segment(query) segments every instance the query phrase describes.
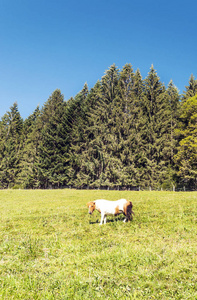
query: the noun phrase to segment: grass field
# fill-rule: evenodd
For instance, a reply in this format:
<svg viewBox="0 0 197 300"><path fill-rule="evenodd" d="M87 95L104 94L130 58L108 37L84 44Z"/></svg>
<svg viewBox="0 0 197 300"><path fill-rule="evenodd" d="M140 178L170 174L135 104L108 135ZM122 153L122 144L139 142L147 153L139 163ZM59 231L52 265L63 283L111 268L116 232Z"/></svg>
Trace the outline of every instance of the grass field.
<svg viewBox="0 0 197 300"><path fill-rule="evenodd" d="M64 189L66 190L10 190L0 191L0 299L114 299L197 299L197 192L140 192L118 191L84 191ZM133 202L135 215L133 221L129 223L122 223L123 216L115 217L109 217L106 225L99 226L100 214L96 211L92 216L88 216L87 202L99 198L105 198L111 200L126 198Z"/></svg>

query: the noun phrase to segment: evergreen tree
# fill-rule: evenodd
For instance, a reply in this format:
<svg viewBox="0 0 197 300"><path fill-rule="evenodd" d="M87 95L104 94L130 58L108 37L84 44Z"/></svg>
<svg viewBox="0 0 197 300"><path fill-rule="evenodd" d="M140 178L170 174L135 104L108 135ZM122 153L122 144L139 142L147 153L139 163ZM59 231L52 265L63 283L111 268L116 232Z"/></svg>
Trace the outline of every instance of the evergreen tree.
<svg viewBox="0 0 197 300"><path fill-rule="evenodd" d="M44 105L40 117L40 122L43 124L41 130L41 140L38 147L38 163L36 163L36 167L38 171L38 187L47 188L54 188L63 186L67 184L68 178L68 146L67 141L68 137L67 135L65 115L66 104L60 90L56 89L52 94Z"/></svg>
<svg viewBox="0 0 197 300"><path fill-rule="evenodd" d="M121 168L120 160L114 155L117 150L118 145L118 141L117 137L115 133L116 127L116 123L114 117L115 113L114 110L114 106L119 96L118 86L119 72L114 63L106 72L101 81L102 89L102 98L99 104L99 108L97 116L99 112L98 124L95 124L98 132L99 129L100 142L96 142L99 152L100 160L100 171L99 177L97 181L100 186L115 186L119 179L119 175ZM98 141L98 136L96 140Z"/></svg>
<svg viewBox="0 0 197 300"><path fill-rule="evenodd" d="M145 124L144 128L142 128L142 135L144 142L143 149L140 150L145 153L144 162L144 174L142 174L141 180L146 186L148 185L155 188L159 186L165 179L167 175L167 169L169 165L170 153L170 113L164 85L160 81L158 76L152 65L150 72L144 82L145 88L143 107L144 114Z"/></svg>
<svg viewBox="0 0 197 300"><path fill-rule="evenodd" d="M194 76L193 73L190 77L189 82L189 84L190 85L186 86L186 91L184 91L183 98L182 97L183 102L184 102L191 97L195 96L197 93L197 81Z"/></svg>
<svg viewBox="0 0 197 300"><path fill-rule="evenodd" d="M177 175L180 183L182 187L186 187L190 189L197 189L197 95L190 98L184 102L181 108L180 121L179 126L177 130L177 134L179 141L178 147L178 151L175 157L175 161L177 169Z"/></svg>
<svg viewBox="0 0 197 300"><path fill-rule="evenodd" d="M175 150L176 145L175 130L177 126L179 113L180 105L180 96L178 91L171 80L166 91L169 104L170 112L170 132L171 150L171 164L173 164L174 148Z"/></svg>
<svg viewBox="0 0 197 300"><path fill-rule="evenodd" d="M134 186L137 185L138 177L138 172L136 166L136 156L138 144L138 130L139 116L140 112L138 100L139 100L135 83L135 76L133 72L132 66L130 64L126 64L120 73L119 82L119 97L116 97L116 101L114 103L113 116L114 114L114 126L117 137L117 147L115 155L119 160L118 179L117 184L122 186L126 186L130 185Z"/></svg>
<svg viewBox="0 0 197 300"><path fill-rule="evenodd" d="M114 121L113 110L114 100L118 94L117 86L118 84L118 71L115 64L108 69L100 82L97 82L93 89L92 88L85 100L82 111L80 115L86 115L83 119L83 123L80 127L80 133L83 129L83 134L81 139L77 141L75 145L72 145L74 166L75 174L75 181L77 186L83 186L85 185L97 187L104 186L109 186L113 185L117 178L117 167L119 164L113 155L115 146L117 148L117 141L114 132ZM81 122L77 121L79 125Z"/></svg>
<svg viewBox="0 0 197 300"><path fill-rule="evenodd" d="M102 171L102 162L101 164L102 156L102 148L100 138L100 129L97 125L98 121L100 118L100 113L98 110L100 101L102 101L102 88L101 83L99 80L95 85L90 91L86 99L84 107L85 107L86 120L86 124L84 128L84 139L81 145L78 158L80 162L80 169L77 175L77 184L81 183L82 185L98 187L100 185L96 183L99 180L100 174Z"/></svg>
<svg viewBox="0 0 197 300"><path fill-rule="evenodd" d="M24 188L33 188L37 186L37 174L36 163L38 160L38 150L39 144L41 140L41 131L42 125L40 121L39 123L40 111L39 107L37 107L35 111L24 121L23 128L23 140L22 138L23 146L21 152L22 154L22 158L20 164L20 169L21 169L17 177L17 183Z"/></svg>
<svg viewBox="0 0 197 300"><path fill-rule="evenodd" d="M70 99L68 103L67 115L70 131L70 136L69 159L69 163L70 167L69 172L69 184L72 186L80 187L86 184L85 174L81 175L82 169L82 164L85 149L84 146L85 140L84 131L87 126L87 112L88 108L87 108L85 103L89 93L87 83L85 83L83 89L77 94L75 98Z"/></svg>
<svg viewBox="0 0 197 300"><path fill-rule="evenodd" d="M106 104L112 104L117 94L117 88L119 75L117 67L116 67L114 63L105 73L107 73L102 77L101 84L102 82L103 98ZM109 107L110 109L110 106Z"/></svg>
<svg viewBox="0 0 197 300"><path fill-rule="evenodd" d="M133 88L135 100L135 106L137 110L137 116L135 124L136 129L135 158L135 165L137 170L136 179L137 177L136 185L139 186L143 186L143 182L142 178L143 178L145 172L146 162L147 161L145 148L144 145L144 140L145 138L144 129L146 132L147 128L147 120L145 115L144 114L144 99L145 91L144 93L145 85L140 72L138 68L134 76L134 86Z"/></svg>
<svg viewBox="0 0 197 300"><path fill-rule="evenodd" d="M137 106L142 105L142 97L144 90L144 86L141 74L139 69L138 68L134 75L134 82L133 91L135 96L138 100L137 99L138 104L139 105Z"/></svg>
<svg viewBox="0 0 197 300"><path fill-rule="evenodd" d="M14 186L16 182L16 177L20 170L21 150L21 137L22 133L23 121L18 110L18 106L15 102L10 109L3 117L1 121L0 132L0 188L9 188Z"/></svg>

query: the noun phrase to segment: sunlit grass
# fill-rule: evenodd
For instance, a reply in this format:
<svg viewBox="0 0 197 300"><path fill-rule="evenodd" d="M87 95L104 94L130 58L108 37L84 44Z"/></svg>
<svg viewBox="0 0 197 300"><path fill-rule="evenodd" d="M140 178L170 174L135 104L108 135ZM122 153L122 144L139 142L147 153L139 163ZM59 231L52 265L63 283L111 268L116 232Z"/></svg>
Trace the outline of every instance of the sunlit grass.
<svg viewBox="0 0 197 300"><path fill-rule="evenodd" d="M150 192L108 191L82 191L65 189L67 190L37 190L33 191L13 190L0 191L0 209L1 213L0 226L0 299L130 299L197 299L197 206L197 193ZM122 223L123 217L114 218L109 217L106 225L99 226L100 215L97 211L89 217L86 202L99 198L105 198L111 200L126 198L133 202L135 215L133 221L129 223Z"/></svg>

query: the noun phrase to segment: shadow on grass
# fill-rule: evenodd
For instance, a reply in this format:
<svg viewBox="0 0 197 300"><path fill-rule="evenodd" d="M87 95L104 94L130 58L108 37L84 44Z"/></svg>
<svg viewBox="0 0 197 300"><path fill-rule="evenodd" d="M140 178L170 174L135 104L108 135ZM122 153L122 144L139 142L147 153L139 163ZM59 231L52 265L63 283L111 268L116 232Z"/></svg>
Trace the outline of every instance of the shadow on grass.
<svg viewBox="0 0 197 300"><path fill-rule="evenodd" d="M125 218L125 216L123 215L119 215L121 216L113 217L108 217L106 223L106 224L109 223L115 223L119 221L122 221L123 222ZM95 224L100 223L100 219L95 220L97 221L93 220L89 220L89 224ZM132 222L132 219L131 220Z"/></svg>

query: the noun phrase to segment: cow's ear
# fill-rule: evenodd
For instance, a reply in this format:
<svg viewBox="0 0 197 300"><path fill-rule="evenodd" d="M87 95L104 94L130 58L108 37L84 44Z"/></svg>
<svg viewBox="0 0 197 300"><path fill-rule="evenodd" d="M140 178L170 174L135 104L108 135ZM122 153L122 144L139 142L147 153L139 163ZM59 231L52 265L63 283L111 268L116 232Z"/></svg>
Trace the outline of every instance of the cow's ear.
<svg viewBox="0 0 197 300"><path fill-rule="evenodd" d="M86 205L88 208L91 202L89 202L86 204Z"/></svg>

